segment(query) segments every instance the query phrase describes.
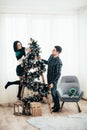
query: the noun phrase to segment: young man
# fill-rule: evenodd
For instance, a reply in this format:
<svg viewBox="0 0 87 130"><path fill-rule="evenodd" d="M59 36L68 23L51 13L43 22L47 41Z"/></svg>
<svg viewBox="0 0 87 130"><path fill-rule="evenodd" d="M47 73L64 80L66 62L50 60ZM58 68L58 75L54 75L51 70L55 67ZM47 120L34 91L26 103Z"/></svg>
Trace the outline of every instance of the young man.
<svg viewBox="0 0 87 130"><path fill-rule="evenodd" d="M61 74L62 61L61 60L59 57L60 52L61 54L62 48L59 46L55 46L50 57L49 57L48 61L44 60L43 60L45 64L48 64L47 78L48 84L51 90L52 98L53 98L54 106L52 107L53 111L54 112L58 112L60 109L60 105L58 96L57 91L57 86L58 80Z"/></svg>

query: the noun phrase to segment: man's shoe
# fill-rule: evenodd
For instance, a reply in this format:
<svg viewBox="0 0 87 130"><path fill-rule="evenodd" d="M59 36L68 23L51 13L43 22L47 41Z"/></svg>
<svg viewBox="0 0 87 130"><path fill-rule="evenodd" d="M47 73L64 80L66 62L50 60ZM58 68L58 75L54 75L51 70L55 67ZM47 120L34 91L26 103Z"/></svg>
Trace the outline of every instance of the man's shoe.
<svg viewBox="0 0 87 130"><path fill-rule="evenodd" d="M59 108L55 108L52 112L60 112L60 109Z"/></svg>
<svg viewBox="0 0 87 130"><path fill-rule="evenodd" d="M55 109L55 106L53 106L52 109Z"/></svg>

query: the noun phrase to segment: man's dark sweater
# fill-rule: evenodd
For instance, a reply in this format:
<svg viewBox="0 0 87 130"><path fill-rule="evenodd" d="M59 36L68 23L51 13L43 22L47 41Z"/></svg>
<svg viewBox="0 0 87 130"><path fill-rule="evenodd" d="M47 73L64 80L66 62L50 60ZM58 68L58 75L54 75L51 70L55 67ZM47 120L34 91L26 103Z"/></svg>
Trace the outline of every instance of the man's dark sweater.
<svg viewBox="0 0 87 130"><path fill-rule="evenodd" d="M61 60L59 57L54 58L53 55L51 55L48 60L49 61L43 60L45 64L48 64L48 68L47 75L48 84L54 83L52 84L54 84L55 82L56 84L61 74L62 61Z"/></svg>

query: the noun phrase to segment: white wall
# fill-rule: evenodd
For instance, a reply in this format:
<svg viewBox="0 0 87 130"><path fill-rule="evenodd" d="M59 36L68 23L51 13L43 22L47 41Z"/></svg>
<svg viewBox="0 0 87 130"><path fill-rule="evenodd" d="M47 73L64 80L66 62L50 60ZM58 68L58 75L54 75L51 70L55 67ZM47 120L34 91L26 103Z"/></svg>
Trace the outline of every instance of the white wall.
<svg viewBox="0 0 87 130"><path fill-rule="evenodd" d="M82 89L83 87L84 93L84 98L86 98L87 100L87 8L83 9L82 9L79 14L79 26L80 26L79 30L80 34L79 33L80 40L80 44L79 48L80 48L79 52L80 58L79 56L80 60L79 65L80 66L79 70L80 74L79 73L80 77L80 82Z"/></svg>
<svg viewBox="0 0 87 130"><path fill-rule="evenodd" d="M28 13L31 14L64 14L62 15L66 14L70 14L70 15L74 13L78 10L82 8L83 7L87 6L87 0L0 0L0 13L13 13L28 14Z"/></svg>
<svg viewBox="0 0 87 130"><path fill-rule="evenodd" d="M38 40L38 44L39 44L42 50L41 57L42 55L42 58L48 59L49 55L50 55L52 50L55 45L59 45L62 46L63 50L61 55L60 56L63 62L62 75L76 75L79 77L79 48L78 26L78 16L76 15L67 16L59 15L32 15L14 14L0 14L0 60L0 94L1 98L0 99L0 103L12 102L16 100L17 88L17 86L13 85L15 86L9 87L6 91L4 88L5 85L8 80L10 81L18 79L16 75L15 69L16 67L16 60L15 55L13 49L13 42L16 40L20 40L23 44L26 47L30 37L32 37L36 40ZM80 71L81 74L83 72L81 71Z"/></svg>

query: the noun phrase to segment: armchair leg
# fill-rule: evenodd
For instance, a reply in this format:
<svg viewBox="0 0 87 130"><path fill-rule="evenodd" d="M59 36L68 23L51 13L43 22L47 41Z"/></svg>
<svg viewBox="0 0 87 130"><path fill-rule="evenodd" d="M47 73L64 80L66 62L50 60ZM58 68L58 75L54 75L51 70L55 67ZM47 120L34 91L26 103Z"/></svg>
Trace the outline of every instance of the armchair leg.
<svg viewBox="0 0 87 130"><path fill-rule="evenodd" d="M60 110L61 112L64 104L64 101L63 100Z"/></svg>
<svg viewBox="0 0 87 130"><path fill-rule="evenodd" d="M80 106L79 106L78 102L76 102L79 112L81 112Z"/></svg>

